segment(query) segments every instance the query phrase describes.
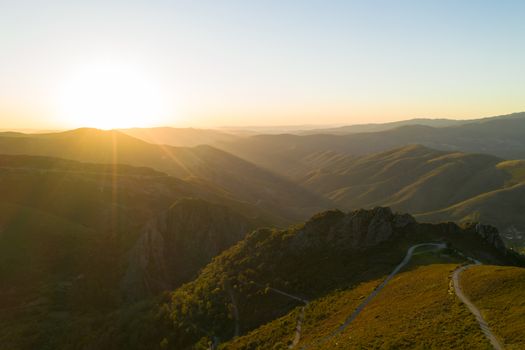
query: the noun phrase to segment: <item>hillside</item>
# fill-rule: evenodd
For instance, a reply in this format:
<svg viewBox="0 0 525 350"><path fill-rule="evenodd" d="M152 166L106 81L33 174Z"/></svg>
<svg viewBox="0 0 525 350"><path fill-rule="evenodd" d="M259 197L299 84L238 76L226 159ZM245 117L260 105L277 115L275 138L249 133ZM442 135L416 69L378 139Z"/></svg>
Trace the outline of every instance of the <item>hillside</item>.
<svg viewBox="0 0 525 350"><path fill-rule="evenodd" d="M459 203L441 210L421 214L417 215L419 220L437 222L444 220L452 220L458 222L467 222L480 221L497 226L500 230L508 246L518 249L522 248L525 244L525 219L523 215L525 211L525 184L523 182L512 186L488 192Z"/></svg>
<svg viewBox="0 0 525 350"><path fill-rule="evenodd" d="M243 238L250 229L268 223L254 208L231 200L209 190L148 168L138 168L126 165L92 164L54 158L27 156L0 156L0 188L2 192L0 203L0 329L0 349L68 348L76 348L92 336L88 330L93 322L108 320L110 330L118 323L113 317L147 305L163 291L171 290L191 279L214 257ZM66 345L71 336L73 343Z"/></svg>
<svg viewBox="0 0 525 350"><path fill-rule="evenodd" d="M255 206L266 212L268 216L273 216L276 223L281 224L301 220L314 213L329 206L329 202L311 193L292 182L225 152L208 146L201 146L193 148L173 147L150 144L116 131L104 131L93 129L79 129L61 133L31 135L17 134L0 134L0 154L33 155L56 157L81 161L109 164L125 164L152 168L170 175L196 183L201 187L206 186L213 192L221 191L223 196Z"/></svg>
<svg viewBox="0 0 525 350"><path fill-rule="evenodd" d="M493 266L478 266L465 271L463 279L464 289L471 299L480 309L487 321L489 325L501 339L506 349L515 350L523 348L525 341L525 302L522 297L525 286L525 269L513 267Z"/></svg>
<svg viewBox="0 0 525 350"><path fill-rule="evenodd" d="M360 156L346 155L331 151L315 152L301 160L301 167L294 169L293 160L289 159L290 165L285 175L304 187L332 201L337 207L346 209L361 208L370 208L383 205L389 206L396 210L414 213L422 220L436 222L452 220L459 222L480 221L494 225L499 228L510 246L519 247L524 244L523 235L525 228L521 215L524 207L521 194L522 185L525 178L525 163L521 160L504 160L494 156L483 154L443 151L432 149L419 145L410 145L383 152Z"/></svg>
<svg viewBox="0 0 525 350"><path fill-rule="evenodd" d="M306 309L301 339L294 348L323 349L440 349L491 349L490 344L486 341L473 316L456 299L455 295L449 293L449 277L456 264L444 263L448 258L438 256L435 264L429 265L414 266L409 270L398 275L362 312L351 325L339 334L332 336L333 332L338 328L360 303L381 281L375 280L361 284L350 290L335 292L308 305ZM271 344L279 344L278 349L286 349L293 339L297 310L248 334L224 345L222 349L274 349Z"/></svg>
<svg viewBox="0 0 525 350"><path fill-rule="evenodd" d="M116 304L120 298L118 285L126 265L128 251L137 245L144 233L146 224L165 218L163 225L171 234L177 233L178 240L164 246L166 257L172 255L175 249L180 256L191 255L191 259L185 263L186 275L172 276L179 285L184 279L188 279L214 256L242 238L245 233L257 224L269 222L255 208L223 197L218 193L147 168L136 168L131 166L83 163L53 158L26 156L0 156L0 187L2 191L0 218L0 234L3 263L1 272L19 279L3 284L0 288L2 293L9 289L17 290L16 295L25 301L25 293L17 289L27 286L28 296L37 291L41 279L49 279L51 286L59 281L70 283L79 276L83 276L80 282L91 284L101 292L106 289L113 297L104 296L105 302ZM194 235L200 231L207 231L212 222L217 222L217 228L207 233L208 243L212 245L199 256L194 256L195 246L205 237ZM138 293L140 288L125 290L130 294ZM192 222L183 216L191 214L196 218ZM197 217L212 219L216 221L201 222ZM67 274L59 274L65 267ZM176 217L187 226L175 221ZM92 287L82 287L86 292Z"/></svg>
<svg viewBox="0 0 525 350"><path fill-rule="evenodd" d="M126 273L123 279L121 288L128 298L138 299L147 295L155 295L163 291L172 290L195 277L198 271L223 251L243 239L246 234L262 223L246 217L225 206L204 201L205 200L184 198L179 200L145 225L140 236L129 254L129 261Z"/></svg>
<svg viewBox="0 0 525 350"><path fill-rule="evenodd" d="M310 344L331 333L363 298L374 290L402 259L412 245L427 242L447 242L446 250L417 250L409 265L396 276L355 321L376 325L372 327L352 327L340 336L362 339L363 344L389 344L390 348L408 346L439 324L448 340L433 335L423 344L430 345L444 342L453 348L468 344L485 344L468 313L448 294L448 276L454 264L465 260L459 253L493 264L519 264L521 260L505 249L496 231L483 225L419 224L409 215L394 214L387 207L349 212L331 211L318 214L305 223L282 230L267 228L257 229L212 260L193 280L161 298L141 299L138 303L100 304L97 308L82 292L96 291L101 301L108 301L108 292L116 292L115 281L120 280L129 288L125 274L107 266L129 266L147 284L154 287L155 277L163 277L160 266L170 272L164 282L173 285L196 274L199 269L188 264L180 265L180 259L201 264L237 238L251 224L228 208L195 200L181 200L149 223L128 254L121 256L132 258L118 261L110 252L115 246L102 250L97 245L89 256L79 254L78 247L85 247L87 234L72 227L74 237L84 237L80 244L67 245L58 259L85 258L85 265L69 263L70 272L62 272L55 267L42 276L57 276L56 287L50 286L46 299L35 299L35 294L19 308L1 308L0 348L11 348L14 343L20 349L47 348L75 349L81 346L109 349L149 349L159 347L173 349L207 349L210 342L228 349L253 349L257 343L277 348L293 339L294 327L305 301L303 342ZM99 283L89 286L89 271L77 270L79 266L88 266L98 276L106 276L106 289ZM409 327L403 320L411 319L414 314L421 320L419 328ZM132 265L137 256L147 263L145 271ZM60 220L48 229L51 234L63 224ZM385 329L385 337L378 339L377 329ZM392 297L403 301L392 308ZM8 297L14 289L8 287L3 293ZM161 246L154 244L162 239L167 243ZM237 335L233 343L227 342Z"/></svg>
<svg viewBox="0 0 525 350"><path fill-rule="evenodd" d="M398 210L417 212L432 210L431 208L442 208L485 192L503 187L510 176L506 171L496 167L502 160L495 157L485 155L443 152L415 145L367 156L338 158L324 164L321 169L308 173L299 182L306 187L313 189L331 199L343 208L371 207L378 205L389 205Z"/></svg>
<svg viewBox="0 0 525 350"><path fill-rule="evenodd" d="M389 273L405 254L408 247L415 243L436 240L445 240L455 249L488 262L510 262L514 258L506 256L502 241L492 234L484 236L493 243L483 240L482 232L471 226L462 229L452 224L431 225L417 224L408 216L394 215L387 209L378 208L370 211L357 211L346 214L335 211L323 213L313 218L304 225L281 231L265 229L255 231L244 240L218 257L204 269L197 279L174 292L166 308L170 327L166 341L173 348L182 349L199 340L203 345L216 337L222 341L251 331L274 319L280 318L301 304L299 300L285 295L280 292L308 300L315 300L339 289L347 290L362 283L379 279Z"/></svg>

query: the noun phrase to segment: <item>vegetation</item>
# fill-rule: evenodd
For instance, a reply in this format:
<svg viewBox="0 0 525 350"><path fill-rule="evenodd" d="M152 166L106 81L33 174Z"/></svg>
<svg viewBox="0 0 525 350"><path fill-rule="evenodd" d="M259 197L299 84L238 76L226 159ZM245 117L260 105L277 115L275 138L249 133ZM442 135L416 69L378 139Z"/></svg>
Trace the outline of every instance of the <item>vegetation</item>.
<svg viewBox="0 0 525 350"><path fill-rule="evenodd" d="M491 348L472 315L457 299L450 286L450 275L462 258L454 255L452 251L445 251L435 253L424 251L415 255L409 267L392 280L387 286L360 314L348 328L337 336L331 336L369 293L380 283L382 279L372 280L348 289L336 291L310 303L306 309L301 339L296 348L322 349L440 349L445 347L449 349L460 349L464 348L487 349ZM298 309L285 316L260 327L244 336L235 339L223 345L223 349L287 349L293 338Z"/></svg>
<svg viewBox="0 0 525 350"><path fill-rule="evenodd" d="M28 156L0 156L0 184L2 191L0 206L0 315L1 322L0 343L10 349L79 348L78 344L105 340L104 348L109 348L115 339L120 339L117 348L124 343L128 327L139 327L120 323L120 317L131 318L138 308L129 303L129 296L140 296L141 300L148 296L139 285L128 284L129 278L138 278L142 281L158 281L163 275L148 276L140 261L157 259L171 278L164 287L171 289L190 279L216 255L242 238L250 228L262 222L244 216L225 206L187 197L202 196L243 209L243 205L206 191L195 185L168 176L151 169L120 165L89 164L52 158ZM145 226L154 221L167 229L162 254L155 256L148 255L149 251L138 249L137 244L145 234ZM153 334L161 327L154 323L158 310L156 302L147 304L150 309L145 315L137 314L132 317L149 317ZM170 257L175 255L179 258L185 258L184 264L169 265L162 257ZM151 328L146 327L132 331L138 336ZM111 336L103 337L103 332L115 332ZM130 260L131 251L137 259ZM157 288L146 291L158 293Z"/></svg>
<svg viewBox="0 0 525 350"><path fill-rule="evenodd" d="M166 317L171 325L168 342L172 348L184 348L201 341L206 344L216 338L224 341L233 338L237 327L242 335L254 330L257 338L240 340L240 348L250 348L249 344L260 344L269 337L277 337L282 345L290 340L291 325L302 303L273 291L274 288L308 300L323 298L337 290L345 291L368 281L376 281L388 274L403 258L408 247L416 243L434 241L447 241L455 248L470 256L489 261L506 261L505 255L483 240L471 228L461 229L455 225L410 225L393 231L391 236L382 241L367 244L365 240L354 246L359 237L375 235L372 231L368 231L372 221L379 220L391 224L401 219L378 209L374 211L357 211L346 215L336 211L325 212L314 217L303 226L293 227L287 230L259 229L212 261L195 280L181 287L172 294L170 303L165 304ZM268 326L270 330L283 326L279 331L272 335L264 334L259 327L278 318L280 326ZM417 257L421 263L434 263L431 257ZM281 318L294 309L296 314Z"/></svg>
<svg viewBox="0 0 525 350"><path fill-rule="evenodd" d="M289 149L276 157L276 169L295 181L280 177L251 163L208 146L180 148L150 144L116 131L80 130L42 135L0 134L0 152L12 153L0 156L0 349L75 349L79 348L128 349L207 349L214 343L224 349L286 349L294 338L298 318L303 320L300 345L323 349L352 348L484 348L488 345L472 317L449 290L449 272L465 260L456 251L490 264L524 265L524 259L516 253L521 247L523 197L523 161L505 161L493 156L434 150L415 145L376 154L355 157L339 150L318 150L304 145L301 137L291 149L287 136L274 136L272 147ZM524 342L518 291L524 286L521 268L483 267L465 271L465 289L509 347L520 348ZM409 246L424 242L446 242L450 248L438 253L417 251L409 268L395 278L341 335L327 338L404 257ZM283 229L277 228L336 202L343 207L366 206L388 203L399 209L421 210L418 217L428 221L456 220L463 223L419 224L409 215L394 214L389 208L360 209L345 213L336 209L320 212L304 223ZM480 219L503 227L507 244L514 243L515 251L507 250L495 229L470 222ZM209 134L218 142L241 142L221 134ZM318 193L305 192L303 185Z"/></svg>
<svg viewBox="0 0 525 350"><path fill-rule="evenodd" d="M525 269L521 268L500 266L477 266L469 269L463 272L461 279L462 286L465 292L471 300L480 310L483 316L493 331L500 339L504 343L505 349L523 349L525 342L525 301L523 297L523 291L525 288Z"/></svg>

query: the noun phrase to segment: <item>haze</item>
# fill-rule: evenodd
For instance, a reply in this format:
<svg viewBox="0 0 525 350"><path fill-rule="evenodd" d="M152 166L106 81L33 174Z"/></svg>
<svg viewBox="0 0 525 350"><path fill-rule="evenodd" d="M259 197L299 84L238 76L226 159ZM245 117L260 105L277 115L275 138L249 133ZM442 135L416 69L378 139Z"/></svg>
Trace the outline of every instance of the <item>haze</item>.
<svg viewBox="0 0 525 350"><path fill-rule="evenodd" d="M525 110L525 73L523 69L524 3L520 1L487 1L465 2L441 1L303 1L299 7L297 1L133 1L56 1L44 3L39 1L0 1L0 120L4 129L60 129L87 126L103 128L168 125L205 127L251 125L348 124L391 121L418 117L473 118Z"/></svg>

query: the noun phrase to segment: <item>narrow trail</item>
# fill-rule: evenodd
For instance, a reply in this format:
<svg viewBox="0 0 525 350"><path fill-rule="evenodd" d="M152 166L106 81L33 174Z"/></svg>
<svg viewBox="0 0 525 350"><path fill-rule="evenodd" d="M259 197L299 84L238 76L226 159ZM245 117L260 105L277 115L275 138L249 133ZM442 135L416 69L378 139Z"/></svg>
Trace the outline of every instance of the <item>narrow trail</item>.
<svg viewBox="0 0 525 350"><path fill-rule="evenodd" d="M476 262L476 263L459 267L453 272L452 278L455 292L458 298L466 305L469 310L475 317L482 331L489 341L495 350L501 350L504 348L497 338L491 330L486 322L483 318L479 310L462 291L460 283L460 274L464 271L474 266L480 265L480 262Z"/></svg>
<svg viewBox="0 0 525 350"><path fill-rule="evenodd" d="M295 348L298 344L301 338L302 332L302 325L304 321L305 317L305 311L307 304L305 306L301 307L297 320L294 336L294 338L291 344L289 345L289 349L291 349Z"/></svg>
<svg viewBox="0 0 525 350"><path fill-rule="evenodd" d="M233 311L234 320L235 324L233 338L238 337L240 334L240 322L239 311L235 297L232 289L231 286L227 285L226 288L227 291L231 300Z"/></svg>
<svg viewBox="0 0 525 350"><path fill-rule="evenodd" d="M362 303L357 306L357 307L350 316L348 316L344 323L336 330L331 334L321 339L313 344L302 347L301 349L307 349L314 345L319 345L328 341L342 332L354 321L361 312L370 302L386 285L397 273L409 263L413 255L415 249L425 246L429 246L435 249L442 249L446 248L446 243L422 243L410 247L407 251L407 253L402 261L385 279L381 284L374 289Z"/></svg>
<svg viewBox="0 0 525 350"><path fill-rule="evenodd" d="M300 302L304 303L304 306L301 307L297 320L296 326L294 334L294 338L292 342L289 346L289 350L295 348L299 342L301 338L302 332L302 325L304 321L305 315L305 310L309 303L309 301L300 297L296 296L290 294L275 288L267 287L270 290L278 294L282 295Z"/></svg>
<svg viewBox="0 0 525 350"><path fill-rule="evenodd" d="M301 308L298 316L294 334L294 338L292 342L288 348L291 349L295 348L298 344L301 338L302 332L302 325L304 321L305 317L305 310L309 303L309 301L303 298L288 293L281 290L258 283L251 282L261 287L267 288L271 291L289 298L300 302L304 304Z"/></svg>

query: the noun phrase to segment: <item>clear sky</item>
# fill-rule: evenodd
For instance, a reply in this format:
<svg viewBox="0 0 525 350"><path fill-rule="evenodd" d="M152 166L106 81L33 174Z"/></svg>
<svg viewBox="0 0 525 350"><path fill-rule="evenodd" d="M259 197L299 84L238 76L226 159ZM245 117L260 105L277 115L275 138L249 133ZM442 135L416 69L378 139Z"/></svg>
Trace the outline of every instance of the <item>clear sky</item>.
<svg viewBox="0 0 525 350"><path fill-rule="evenodd" d="M55 128L85 126L122 127L156 125L211 127L228 125L345 124L388 121L418 117L470 118L525 111L525 1L496 0L334 1L282 0L136 1L76 1L0 0L0 128Z"/></svg>

